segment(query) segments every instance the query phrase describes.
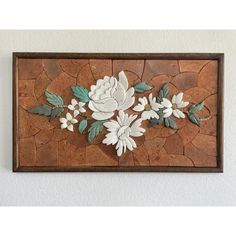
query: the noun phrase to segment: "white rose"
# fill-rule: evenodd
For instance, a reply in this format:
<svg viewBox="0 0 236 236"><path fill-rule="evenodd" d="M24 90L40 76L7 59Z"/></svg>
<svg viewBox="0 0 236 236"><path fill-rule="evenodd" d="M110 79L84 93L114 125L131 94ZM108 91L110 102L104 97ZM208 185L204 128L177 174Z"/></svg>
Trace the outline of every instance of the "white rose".
<svg viewBox="0 0 236 236"><path fill-rule="evenodd" d="M110 118L114 115L114 111L119 110L125 110L131 107L134 103L135 99L133 96L134 92L134 88L132 87L128 89L128 81L124 71L121 71L118 76L119 76L119 81L114 77L110 77L106 76L102 79L97 80L96 85L92 85L89 94L90 99L88 106L93 112L92 117L96 120L104 120Z"/></svg>

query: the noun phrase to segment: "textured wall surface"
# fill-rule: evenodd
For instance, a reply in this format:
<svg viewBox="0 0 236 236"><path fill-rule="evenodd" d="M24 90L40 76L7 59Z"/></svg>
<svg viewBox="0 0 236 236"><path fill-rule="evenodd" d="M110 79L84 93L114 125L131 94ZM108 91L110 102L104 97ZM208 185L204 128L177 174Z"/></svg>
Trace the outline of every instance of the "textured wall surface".
<svg viewBox="0 0 236 236"><path fill-rule="evenodd" d="M236 159L235 155L236 139L236 124L234 120L236 107L235 99L236 84L235 80L236 76L235 64L236 60L236 31L0 31L0 79L1 83L0 90L0 106L1 110L0 125L0 205L173 205L236 205ZM221 52L225 53L225 149L224 174L214 173L208 174L192 173L12 173L12 80L12 51L65 52Z"/></svg>

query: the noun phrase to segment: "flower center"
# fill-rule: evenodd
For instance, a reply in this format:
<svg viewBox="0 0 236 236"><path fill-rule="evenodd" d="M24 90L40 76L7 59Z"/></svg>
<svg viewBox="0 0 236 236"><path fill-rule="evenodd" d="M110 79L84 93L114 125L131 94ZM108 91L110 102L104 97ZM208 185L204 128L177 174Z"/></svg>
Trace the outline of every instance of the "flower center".
<svg viewBox="0 0 236 236"><path fill-rule="evenodd" d="M75 107L75 109L80 109L80 108L79 104L76 104Z"/></svg>
<svg viewBox="0 0 236 236"><path fill-rule="evenodd" d="M146 111L150 111L151 110L151 106L148 104L146 104L144 108L145 108Z"/></svg>
<svg viewBox="0 0 236 236"><path fill-rule="evenodd" d="M177 104L175 103L172 104L172 108L173 110L177 109Z"/></svg>
<svg viewBox="0 0 236 236"><path fill-rule="evenodd" d="M67 126L71 125L71 122L69 121L67 121Z"/></svg>

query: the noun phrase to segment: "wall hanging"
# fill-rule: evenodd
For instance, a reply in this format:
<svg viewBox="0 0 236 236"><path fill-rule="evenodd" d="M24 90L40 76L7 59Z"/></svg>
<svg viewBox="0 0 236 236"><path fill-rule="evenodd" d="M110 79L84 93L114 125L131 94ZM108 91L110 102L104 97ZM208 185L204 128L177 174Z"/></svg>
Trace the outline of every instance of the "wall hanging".
<svg viewBox="0 0 236 236"><path fill-rule="evenodd" d="M13 171L166 171L199 172L223 172L223 54L133 54L47 53L13 53L13 111L14 115L13 142Z"/></svg>

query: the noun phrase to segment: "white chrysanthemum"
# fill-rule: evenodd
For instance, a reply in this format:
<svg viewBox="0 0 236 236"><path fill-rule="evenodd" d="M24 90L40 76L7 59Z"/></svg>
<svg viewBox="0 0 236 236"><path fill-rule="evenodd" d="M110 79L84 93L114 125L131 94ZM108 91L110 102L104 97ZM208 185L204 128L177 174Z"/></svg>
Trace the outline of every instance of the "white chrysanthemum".
<svg viewBox="0 0 236 236"><path fill-rule="evenodd" d="M177 95L174 95L172 98L172 104L168 99L164 98L163 97L163 101L161 103L166 109L163 110L164 116L162 117L166 118L172 115L172 113L175 117L180 118L185 118L185 117L184 113L179 109L188 106L189 102L185 102L181 99L183 99L183 94L182 92Z"/></svg>
<svg viewBox="0 0 236 236"><path fill-rule="evenodd" d="M88 106L93 112L92 117L96 120L103 120L111 118L114 114L114 111L119 110L125 110L129 108L134 104L135 98L133 97L134 93L134 88L132 87L128 89L128 81L124 71L121 71L118 76L119 76L119 81L114 77L105 76L103 79L98 79L96 85L91 85L91 90L89 93L90 100Z"/></svg>
<svg viewBox="0 0 236 236"><path fill-rule="evenodd" d="M120 156L124 153L125 153L127 148L131 151L135 148L137 147L135 142L133 138L131 137L137 137L142 136L145 131L146 130L139 126L141 126L142 119L138 119L134 121L137 117L137 115L130 115L126 114L121 110L120 109L118 117L117 115L117 121L113 120L104 123L104 125L108 130L110 133L106 134L106 138L102 141L105 144L110 145L110 144L114 145L116 144L117 155Z"/></svg>
<svg viewBox="0 0 236 236"><path fill-rule="evenodd" d="M163 108L163 105L160 104L156 102L156 97L154 97L154 99L152 94L149 94L149 103L146 97L140 98L138 99L139 103L139 104L134 107L133 110L139 112L143 111L141 116L143 120L152 119L150 118L155 118L159 119L159 114L158 116L157 111L160 109L158 108Z"/></svg>
<svg viewBox="0 0 236 236"><path fill-rule="evenodd" d="M68 110L69 108L72 112L73 110L73 114L75 118L79 113L87 112L86 111L86 110L82 107L86 104L82 102L77 102L76 99L72 99L71 102L70 106L69 104L68 106Z"/></svg>
<svg viewBox="0 0 236 236"><path fill-rule="evenodd" d="M78 123L78 120L72 117L73 116L69 113L67 113L66 116L66 118L60 118L60 122L62 123L61 125L61 129L65 129L66 127L69 131L73 132L74 131L73 126L74 124Z"/></svg>

